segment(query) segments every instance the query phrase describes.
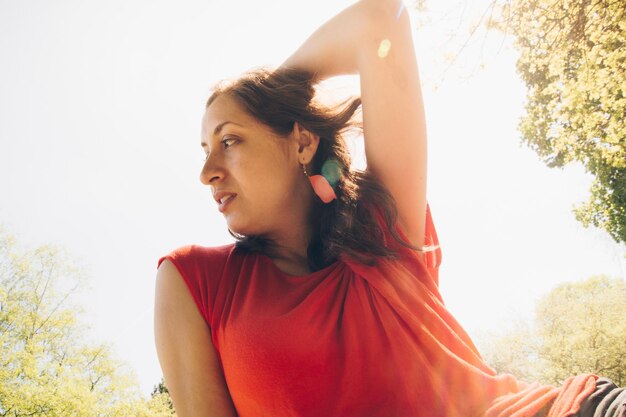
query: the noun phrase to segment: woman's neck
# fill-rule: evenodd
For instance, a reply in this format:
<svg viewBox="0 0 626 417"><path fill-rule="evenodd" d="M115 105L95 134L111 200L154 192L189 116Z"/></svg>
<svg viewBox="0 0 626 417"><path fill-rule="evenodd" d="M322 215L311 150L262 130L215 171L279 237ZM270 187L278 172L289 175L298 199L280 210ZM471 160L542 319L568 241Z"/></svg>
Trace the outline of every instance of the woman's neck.
<svg viewBox="0 0 626 417"><path fill-rule="evenodd" d="M277 267L286 273L294 275L299 275L310 272L308 257L308 249L310 238L310 228L309 227L298 228L293 232L279 236L272 237L268 238L271 243L271 252L269 255L272 259Z"/></svg>

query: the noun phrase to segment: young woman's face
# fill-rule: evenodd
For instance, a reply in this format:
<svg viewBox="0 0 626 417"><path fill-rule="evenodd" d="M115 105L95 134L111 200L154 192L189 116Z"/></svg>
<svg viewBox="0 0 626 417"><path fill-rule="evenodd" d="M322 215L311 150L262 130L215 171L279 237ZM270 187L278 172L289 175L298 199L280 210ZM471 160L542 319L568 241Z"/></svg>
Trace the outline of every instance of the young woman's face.
<svg viewBox="0 0 626 417"><path fill-rule="evenodd" d="M311 195L310 186L300 167L297 152L298 146L293 136L280 137L269 128L247 113L237 101L227 94L222 94L215 99L207 109L203 118L201 144L207 157L200 176L203 184L210 185L219 210L225 216L229 229L233 232L245 235L262 235L269 236L299 225L306 217Z"/></svg>

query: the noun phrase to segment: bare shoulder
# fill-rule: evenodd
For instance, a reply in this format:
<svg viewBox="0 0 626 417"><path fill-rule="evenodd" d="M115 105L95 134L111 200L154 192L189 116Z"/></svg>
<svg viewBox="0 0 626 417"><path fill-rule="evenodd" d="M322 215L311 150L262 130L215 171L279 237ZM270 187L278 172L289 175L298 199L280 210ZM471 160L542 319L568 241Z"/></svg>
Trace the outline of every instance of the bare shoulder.
<svg viewBox="0 0 626 417"><path fill-rule="evenodd" d="M194 305L192 296L187 287L181 274L175 265L168 259L164 259L158 267L155 288L155 307L169 314L173 314L175 319L178 315L186 315L195 322L199 319L202 321L203 327L208 327Z"/></svg>
<svg viewBox="0 0 626 417"><path fill-rule="evenodd" d="M160 265L157 273L155 295L155 310L154 314L155 340L158 358L164 375L165 383L169 390L178 415L183 417L212 415L218 417L236 416L221 368L218 355L213 345L209 327L196 306L191 295L175 265L166 259Z"/></svg>
<svg viewBox="0 0 626 417"><path fill-rule="evenodd" d="M164 259L159 266L157 273L157 287L165 285L167 286L172 285L177 286L175 278L181 277L179 272L172 262L168 259Z"/></svg>

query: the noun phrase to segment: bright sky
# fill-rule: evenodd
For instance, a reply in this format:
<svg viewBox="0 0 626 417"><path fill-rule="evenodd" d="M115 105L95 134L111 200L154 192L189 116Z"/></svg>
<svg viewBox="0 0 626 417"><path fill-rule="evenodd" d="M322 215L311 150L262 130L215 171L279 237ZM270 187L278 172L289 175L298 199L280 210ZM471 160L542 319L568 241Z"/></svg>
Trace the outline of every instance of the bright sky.
<svg viewBox="0 0 626 417"><path fill-rule="evenodd" d="M212 83L257 65L280 64L318 25L351 2L334 0L302 1L147 1L0 0L0 224L29 246L53 242L62 246L89 271L92 285L80 295L94 339L110 341L117 356L134 368L145 395L162 378L154 346L152 318L156 259L183 244L216 245L232 241L208 189L198 182L202 154L199 144L200 117ZM626 277L625 248L614 243L603 231L583 229L575 220L570 207L586 198L590 179L579 166L556 171L546 168L531 150L521 146L516 126L523 112L524 88L515 73L515 53L499 34L473 40L446 74L446 58L460 48L469 27L482 12L486 1L437 0L430 11L418 17L422 25L415 38L422 73L429 134L429 200L444 252L440 276L443 295L456 318L475 336L532 314L534 301L560 282L584 279L597 273Z"/></svg>

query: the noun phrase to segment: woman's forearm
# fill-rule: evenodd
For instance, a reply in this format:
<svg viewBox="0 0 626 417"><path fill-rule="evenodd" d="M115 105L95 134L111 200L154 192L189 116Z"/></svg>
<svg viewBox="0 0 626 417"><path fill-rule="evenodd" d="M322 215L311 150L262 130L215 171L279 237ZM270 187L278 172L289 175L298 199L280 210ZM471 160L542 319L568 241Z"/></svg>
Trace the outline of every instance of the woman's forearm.
<svg viewBox="0 0 626 417"><path fill-rule="evenodd" d="M401 0L362 0L345 9L317 29L281 66L285 67L299 69L313 74L317 81L338 75L355 74L360 73L365 56L379 49L384 53L386 34L398 24L398 18L404 11L404 6Z"/></svg>

